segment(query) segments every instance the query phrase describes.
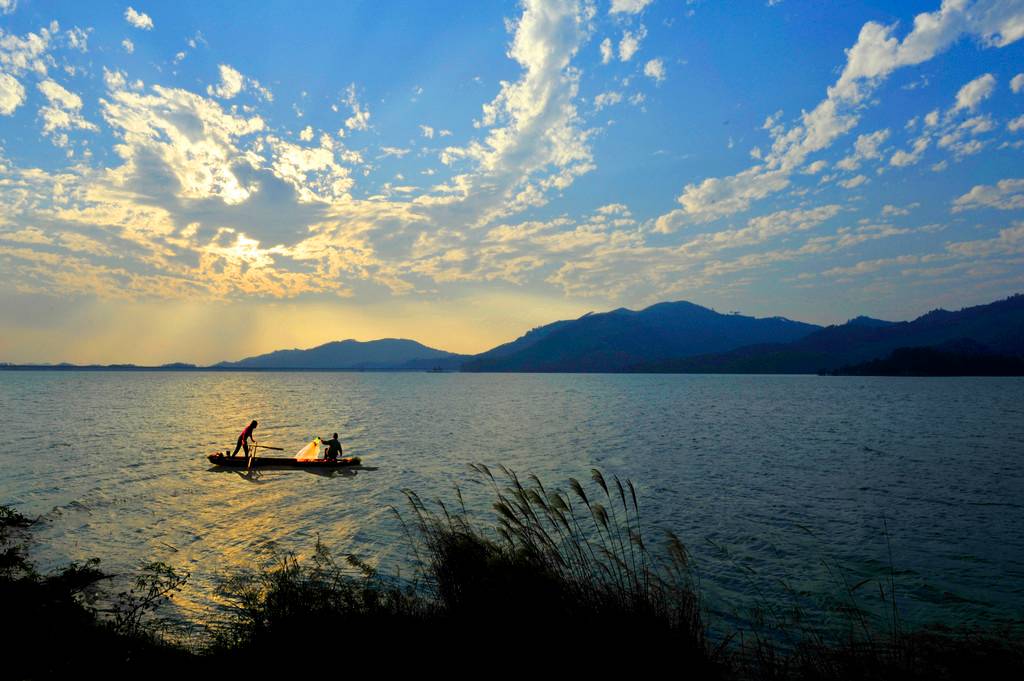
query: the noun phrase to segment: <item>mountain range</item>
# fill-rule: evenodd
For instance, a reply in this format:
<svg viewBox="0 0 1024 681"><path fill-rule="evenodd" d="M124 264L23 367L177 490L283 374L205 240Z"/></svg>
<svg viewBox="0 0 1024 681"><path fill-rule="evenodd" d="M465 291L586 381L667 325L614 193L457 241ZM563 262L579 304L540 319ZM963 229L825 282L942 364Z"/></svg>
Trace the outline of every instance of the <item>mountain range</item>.
<svg viewBox="0 0 1024 681"><path fill-rule="evenodd" d="M938 375L1019 373L1024 353L1024 294L956 311L935 310L910 321L896 322L860 316L841 324L824 327L779 317L756 318L735 313L725 314L685 301L659 303L638 311L623 308L555 322L532 329L519 338L477 355L462 355L432 348L408 339L384 339L365 342L349 340L331 342L313 348L282 350L201 368L177 363L160 367L47 365L30 367L0 364L0 368L215 370L459 370L469 372L585 372L934 374Z"/></svg>
<svg viewBox="0 0 1024 681"><path fill-rule="evenodd" d="M660 303L639 311L622 308L605 313L586 315L576 320L559 322L535 329L516 340L476 356L462 365L462 371L605 372L632 371L646 363L669 362L676 358L722 352L746 345L772 343L787 343L803 338L821 327L779 317L757 318L735 314L724 314L687 302Z"/></svg>
<svg viewBox="0 0 1024 681"><path fill-rule="evenodd" d="M1024 295L1019 294L1006 299L957 311L935 310L908 322L886 322L862 317L814 331L793 342L745 345L724 352L675 357L665 361L655 361L638 364L633 369L640 371L698 373L821 373L886 357L898 349L934 347L952 343L969 343L979 352L1008 356L1024 356Z"/></svg>
<svg viewBox="0 0 1024 681"><path fill-rule="evenodd" d="M280 350L231 362L220 362L212 367L222 369L346 369L354 370L387 369L402 370L429 369L439 366L453 368L470 357L431 348L414 341L405 339L382 339L368 342L349 340L331 342L309 349Z"/></svg>

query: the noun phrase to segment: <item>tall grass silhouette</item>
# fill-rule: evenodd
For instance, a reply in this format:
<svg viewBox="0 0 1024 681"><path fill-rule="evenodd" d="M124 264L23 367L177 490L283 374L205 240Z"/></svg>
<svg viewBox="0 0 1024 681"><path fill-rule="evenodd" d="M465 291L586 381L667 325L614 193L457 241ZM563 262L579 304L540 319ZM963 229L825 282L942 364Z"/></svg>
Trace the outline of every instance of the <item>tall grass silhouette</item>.
<svg viewBox="0 0 1024 681"><path fill-rule="evenodd" d="M472 626L487 621L503 630L582 635L617 633L619 637L672 640L678 653L704 661L714 660L716 653L709 644L686 548L678 536L665 532L666 552L660 556L651 551L642 531L640 506L634 484L593 470L590 492L579 480L570 477L567 489L549 489L533 474L524 481L515 472L499 466L500 477L482 464L471 467L491 488L496 521L492 526L472 520L458 489L455 508L439 500L431 506L410 490L405 490L413 514L408 520L398 511L423 572L424 585L445 616ZM563 626L572 623L571 633Z"/></svg>

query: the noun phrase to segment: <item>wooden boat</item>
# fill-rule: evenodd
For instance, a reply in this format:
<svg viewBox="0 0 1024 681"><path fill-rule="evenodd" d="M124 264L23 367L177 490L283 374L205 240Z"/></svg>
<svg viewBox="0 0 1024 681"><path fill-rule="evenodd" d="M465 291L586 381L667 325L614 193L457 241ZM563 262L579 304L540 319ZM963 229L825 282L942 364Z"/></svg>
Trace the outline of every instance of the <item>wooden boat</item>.
<svg viewBox="0 0 1024 681"><path fill-rule="evenodd" d="M255 457L252 462L252 467L277 467L327 469L360 465L362 460L358 457L339 458L335 460L319 459L302 459L278 457ZM247 458L241 455L233 457L226 456L220 452L207 456L210 463L216 466L245 469L249 467L249 462Z"/></svg>

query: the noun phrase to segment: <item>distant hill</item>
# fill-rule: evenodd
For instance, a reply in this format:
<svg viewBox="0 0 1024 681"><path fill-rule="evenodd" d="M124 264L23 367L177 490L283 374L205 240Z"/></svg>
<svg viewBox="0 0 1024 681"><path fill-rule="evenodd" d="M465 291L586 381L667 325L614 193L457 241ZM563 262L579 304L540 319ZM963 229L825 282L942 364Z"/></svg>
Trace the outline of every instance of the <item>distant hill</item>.
<svg viewBox="0 0 1024 681"><path fill-rule="evenodd" d="M1006 299L957 311L935 310L909 322L863 323L862 318L816 331L790 343L753 344L728 351L638 364L635 370L693 373L809 373L832 372L842 367L856 365L886 357L899 348L933 347L956 341L969 341L984 347L992 354L1011 356L1024 356L1024 295L1016 295Z"/></svg>
<svg viewBox="0 0 1024 681"><path fill-rule="evenodd" d="M803 337L822 327L777 317L762 319L735 314L723 314L685 301L660 303L639 311L622 308L605 313L592 313L575 320L561 321L535 329L516 340L476 356L462 365L462 371L610 372L631 370L638 364L727 350L755 343L786 343Z"/></svg>
<svg viewBox="0 0 1024 681"><path fill-rule="evenodd" d="M194 371L203 369L193 364L183 363L174 363L158 365L115 364L103 365L96 364L80 365L64 362L56 364L18 364L3 362L0 366L0 370L11 371L138 371L150 372L157 371L163 372L186 371Z"/></svg>
<svg viewBox="0 0 1024 681"><path fill-rule="evenodd" d="M846 325L851 326L856 326L876 328L881 328L891 326L897 323L897 322L886 321L861 315L846 322Z"/></svg>
<svg viewBox="0 0 1024 681"><path fill-rule="evenodd" d="M403 339L381 339L367 342L348 340L331 342L309 349L280 350L232 362L220 362L212 367L220 369L410 369L455 368L467 357L428 347L415 341Z"/></svg>

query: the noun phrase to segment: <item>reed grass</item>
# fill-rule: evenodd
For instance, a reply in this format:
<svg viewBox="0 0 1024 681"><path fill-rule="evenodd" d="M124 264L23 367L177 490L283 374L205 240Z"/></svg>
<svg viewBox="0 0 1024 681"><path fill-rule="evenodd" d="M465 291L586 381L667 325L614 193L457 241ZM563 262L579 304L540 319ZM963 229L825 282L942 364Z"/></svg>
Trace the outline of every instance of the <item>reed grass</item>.
<svg viewBox="0 0 1024 681"><path fill-rule="evenodd" d="M661 557L650 551L642 530L640 505L633 483L592 470L590 488L570 477L567 489L549 489L532 474L524 480L515 472L499 466L499 476L479 463L471 469L490 486L496 520L492 526L472 520L458 489L454 507L438 499L431 507L413 491L405 490L412 516L408 520L396 510L422 567L422 582L446 617L471 623L490 622L504 633L529 632L534 635L585 636L616 635L622 640L670 641L678 654L712 664L716 655L708 641L687 550L677 535L665 533L667 551Z"/></svg>

